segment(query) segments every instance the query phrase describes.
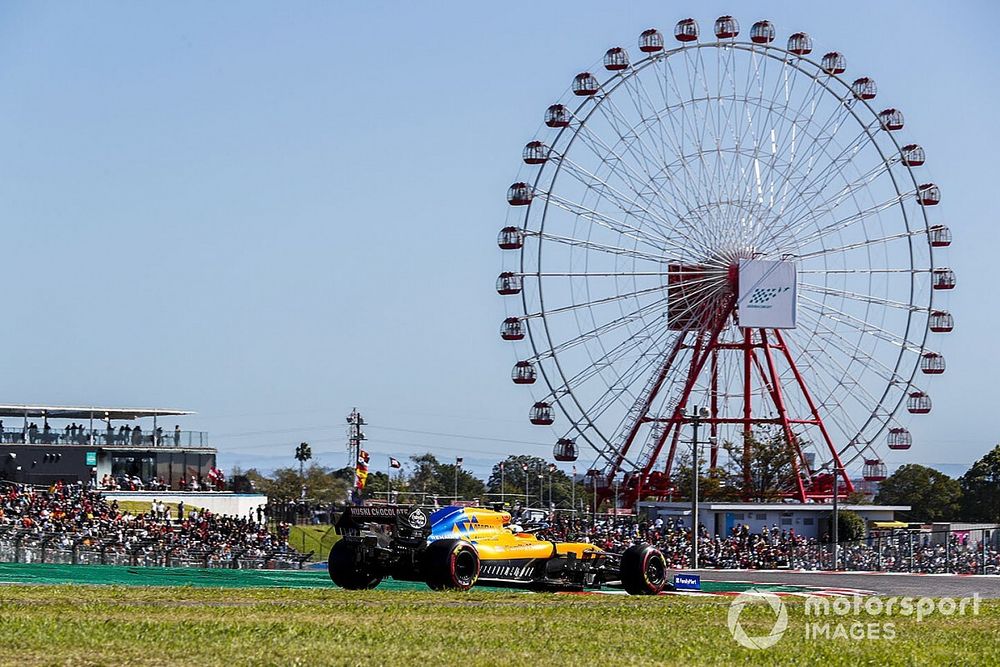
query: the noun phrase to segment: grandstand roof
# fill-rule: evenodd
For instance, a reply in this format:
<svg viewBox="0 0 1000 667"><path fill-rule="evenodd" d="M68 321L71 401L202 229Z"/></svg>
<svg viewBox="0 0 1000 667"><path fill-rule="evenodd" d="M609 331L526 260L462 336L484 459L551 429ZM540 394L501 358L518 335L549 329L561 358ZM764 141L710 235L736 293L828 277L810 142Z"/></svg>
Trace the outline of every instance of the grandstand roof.
<svg viewBox="0 0 1000 667"><path fill-rule="evenodd" d="M156 408L133 408L90 406L50 406L28 405L0 405L0 417L45 417L59 419L91 419L132 420L147 417L175 416L195 414L191 411Z"/></svg>

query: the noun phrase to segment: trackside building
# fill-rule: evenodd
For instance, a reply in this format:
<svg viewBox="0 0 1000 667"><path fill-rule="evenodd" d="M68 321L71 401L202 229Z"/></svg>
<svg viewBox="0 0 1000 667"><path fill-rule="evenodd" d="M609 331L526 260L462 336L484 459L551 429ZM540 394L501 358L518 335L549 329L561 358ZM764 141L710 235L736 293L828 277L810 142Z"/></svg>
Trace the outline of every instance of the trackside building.
<svg viewBox="0 0 1000 667"><path fill-rule="evenodd" d="M207 433L181 429L177 421L192 412L157 408L71 407L55 406L0 405L0 480L38 485L48 485L60 480L68 483L98 481L106 478L138 478L144 482L154 479L162 480L170 489L178 490L193 477L202 485L216 464L217 450L210 446Z"/></svg>

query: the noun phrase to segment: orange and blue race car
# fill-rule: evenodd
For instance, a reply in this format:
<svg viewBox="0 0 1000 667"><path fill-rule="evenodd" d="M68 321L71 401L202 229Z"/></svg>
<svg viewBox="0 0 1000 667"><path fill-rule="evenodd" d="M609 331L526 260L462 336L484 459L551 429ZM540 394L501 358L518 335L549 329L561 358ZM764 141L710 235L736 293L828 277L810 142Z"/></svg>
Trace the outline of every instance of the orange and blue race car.
<svg viewBox="0 0 1000 667"><path fill-rule="evenodd" d="M501 509L446 507L437 509L418 506L371 505L347 508L337 522L336 529L341 538L332 547L328 561L330 578L340 587L354 590L374 588L385 578L424 582L434 590L468 590L479 582L493 586L512 586L554 590L580 590L619 587L634 595L656 594L668 588L666 561L661 552L649 544L634 545L621 554L607 552L590 543L547 541L512 524L510 513Z"/></svg>

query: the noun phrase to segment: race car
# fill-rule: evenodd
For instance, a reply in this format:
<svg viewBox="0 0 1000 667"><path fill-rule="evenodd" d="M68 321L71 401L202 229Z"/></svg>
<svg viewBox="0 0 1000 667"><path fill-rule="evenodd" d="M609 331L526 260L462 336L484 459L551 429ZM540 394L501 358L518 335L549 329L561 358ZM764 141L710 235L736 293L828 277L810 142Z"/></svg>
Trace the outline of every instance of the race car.
<svg viewBox="0 0 1000 667"><path fill-rule="evenodd" d="M328 562L330 578L339 587L353 590L374 588L385 578L424 582L433 590L468 590L479 582L494 586L510 586L577 591L605 586L620 587L635 595L656 594L668 588L666 561L661 552L649 544L634 545L621 554L607 552L590 543L547 541L511 523L511 514L501 509L446 507L437 509L418 506L372 505L348 508L337 521L336 530L341 537L330 551Z"/></svg>

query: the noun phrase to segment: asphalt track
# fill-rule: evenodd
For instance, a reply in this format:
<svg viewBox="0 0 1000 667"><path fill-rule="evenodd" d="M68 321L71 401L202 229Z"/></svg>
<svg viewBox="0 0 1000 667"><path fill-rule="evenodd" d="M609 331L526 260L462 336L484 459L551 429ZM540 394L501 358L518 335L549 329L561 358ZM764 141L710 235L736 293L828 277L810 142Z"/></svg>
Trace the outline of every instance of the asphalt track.
<svg viewBox="0 0 1000 667"><path fill-rule="evenodd" d="M702 593L732 595L751 588L757 588L781 594L873 594L882 596L943 597L965 597L977 594L982 598L1000 598L1000 576L930 575L816 572L777 570L697 570L702 580ZM229 588L334 588L324 568L299 571L204 569L76 565L0 563L0 584L30 584L41 585L64 584L136 586L183 586ZM378 588L390 590L426 590L423 583L386 580ZM606 589L608 593L622 592Z"/></svg>
<svg viewBox="0 0 1000 667"><path fill-rule="evenodd" d="M948 597L964 597L978 594L980 598L1000 598L1000 575L952 575L877 573L782 571L768 570L696 570L703 582L751 582L768 586L781 585L814 587L826 589L860 589L881 596Z"/></svg>

